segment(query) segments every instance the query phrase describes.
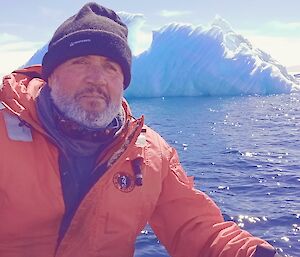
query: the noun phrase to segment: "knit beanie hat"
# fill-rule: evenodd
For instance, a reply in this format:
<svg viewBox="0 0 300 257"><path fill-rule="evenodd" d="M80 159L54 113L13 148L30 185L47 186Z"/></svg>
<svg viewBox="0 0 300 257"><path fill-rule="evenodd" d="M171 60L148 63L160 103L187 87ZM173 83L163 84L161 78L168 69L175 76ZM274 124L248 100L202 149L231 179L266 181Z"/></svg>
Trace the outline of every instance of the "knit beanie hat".
<svg viewBox="0 0 300 257"><path fill-rule="evenodd" d="M122 22L120 18L114 11L99 5L96 3L88 3L82 7L77 14L69 18L57 28L48 46L48 52L44 55L42 63L42 74L44 79L47 80L56 67L68 60L76 57L88 55L98 55L110 58L121 66L124 77L124 88L127 88L131 79L131 51L127 43L128 30L126 25Z"/></svg>

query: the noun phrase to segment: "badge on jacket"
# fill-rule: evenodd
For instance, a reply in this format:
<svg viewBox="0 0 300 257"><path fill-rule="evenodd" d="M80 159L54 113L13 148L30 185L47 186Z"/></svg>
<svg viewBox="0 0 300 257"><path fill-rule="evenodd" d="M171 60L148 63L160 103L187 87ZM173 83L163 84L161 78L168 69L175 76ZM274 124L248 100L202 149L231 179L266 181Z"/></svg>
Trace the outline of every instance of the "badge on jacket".
<svg viewBox="0 0 300 257"><path fill-rule="evenodd" d="M135 185L134 179L133 175L123 172L119 172L115 174L113 178L113 182L116 188L123 192L127 193L132 191L134 189Z"/></svg>

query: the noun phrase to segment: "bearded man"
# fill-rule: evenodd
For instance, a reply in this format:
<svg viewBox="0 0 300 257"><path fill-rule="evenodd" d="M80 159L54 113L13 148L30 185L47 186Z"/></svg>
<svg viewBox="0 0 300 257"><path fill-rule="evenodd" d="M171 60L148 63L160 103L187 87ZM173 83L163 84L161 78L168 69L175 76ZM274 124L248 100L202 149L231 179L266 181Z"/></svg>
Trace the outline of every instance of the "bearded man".
<svg viewBox="0 0 300 257"><path fill-rule="evenodd" d="M188 178L179 161L176 151L171 147L154 131L144 124L144 118L134 119L128 105L123 98L123 91L129 86L131 77L131 52L127 42L127 28L114 11L94 3L88 3L81 8L79 12L62 23L53 35L41 66L35 66L16 71L4 78L0 96L1 103L0 118L0 257L133 257L135 241L140 232L148 222L171 256L182 257L244 257L275 256L275 249L262 239L257 238L242 230L234 222L224 222L219 208L206 194L194 188L192 179Z"/></svg>

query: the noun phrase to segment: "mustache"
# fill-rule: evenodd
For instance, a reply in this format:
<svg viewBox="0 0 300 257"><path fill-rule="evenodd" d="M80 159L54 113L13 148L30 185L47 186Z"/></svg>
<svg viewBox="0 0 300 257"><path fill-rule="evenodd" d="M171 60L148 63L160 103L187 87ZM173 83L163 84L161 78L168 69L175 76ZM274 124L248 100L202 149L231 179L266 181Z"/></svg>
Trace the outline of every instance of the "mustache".
<svg viewBox="0 0 300 257"><path fill-rule="evenodd" d="M92 95L97 94L102 97L103 97L106 103L108 104L110 101L110 96L104 91L102 86L101 85L91 84L90 82L90 84L80 91L75 94L74 98L77 100L83 95L89 94Z"/></svg>

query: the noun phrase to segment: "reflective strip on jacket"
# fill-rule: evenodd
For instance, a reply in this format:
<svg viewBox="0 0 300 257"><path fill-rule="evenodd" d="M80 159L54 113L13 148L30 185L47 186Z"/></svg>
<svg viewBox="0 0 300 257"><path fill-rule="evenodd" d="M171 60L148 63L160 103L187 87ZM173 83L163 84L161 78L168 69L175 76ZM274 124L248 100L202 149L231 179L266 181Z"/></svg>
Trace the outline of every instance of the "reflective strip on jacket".
<svg viewBox="0 0 300 257"><path fill-rule="evenodd" d="M39 75L40 67L36 66L13 73L6 77L0 96L3 105L0 112L0 257L133 257L136 237L148 222L171 256L176 257L252 257L257 244L271 247L264 241L254 237L242 230L234 222L224 222L220 210L206 194L194 189L192 180L187 177L179 161L176 151L171 147L155 132L143 124L143 119L131 120L128 106L124 103L130 123L123 135L124 139L107 152L107 157L117 152L122 145L127 147L91 189L82 201L62 242L56 250L59 227L64 213L64 204L58 164L58 150L40 124L36 114L34 99L45 82L38 78L30 79L27 74ZM136 175L131 162L137 158L141 158L142 186L135 184Z"/></svg>

